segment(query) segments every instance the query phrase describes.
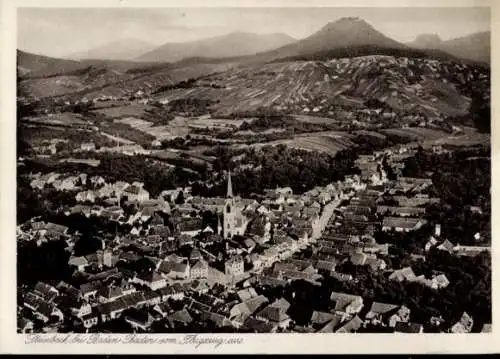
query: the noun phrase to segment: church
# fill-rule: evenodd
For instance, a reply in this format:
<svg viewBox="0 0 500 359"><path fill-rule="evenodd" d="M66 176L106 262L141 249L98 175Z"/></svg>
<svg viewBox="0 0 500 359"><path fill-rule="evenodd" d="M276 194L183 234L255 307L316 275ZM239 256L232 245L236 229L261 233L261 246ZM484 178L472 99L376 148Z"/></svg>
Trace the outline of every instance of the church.
<svg viewBox="0 0 500 359"><path fill-rule="evenodd" d="M231 238L235 235L244 235L248 224L249 220L243 213L244 208L244 204L241 202L239 197L235 197L233 194L231 178L231 173L229 172L228 176L227 187L227 191L225 203L223 211L223 236L225 240Z"/></svg>

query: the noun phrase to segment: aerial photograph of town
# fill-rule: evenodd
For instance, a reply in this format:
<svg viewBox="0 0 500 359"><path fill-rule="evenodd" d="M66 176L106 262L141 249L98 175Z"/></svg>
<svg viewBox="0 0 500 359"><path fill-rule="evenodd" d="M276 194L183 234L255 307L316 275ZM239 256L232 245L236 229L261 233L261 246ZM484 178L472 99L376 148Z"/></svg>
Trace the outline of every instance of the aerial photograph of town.
<svg viewBox="0 0 500 359"><path fill-rule="evenodd" d="M17 333L490 333L492 322L491 277L490 8L310 8L19 8L17 14Z"/></svg>

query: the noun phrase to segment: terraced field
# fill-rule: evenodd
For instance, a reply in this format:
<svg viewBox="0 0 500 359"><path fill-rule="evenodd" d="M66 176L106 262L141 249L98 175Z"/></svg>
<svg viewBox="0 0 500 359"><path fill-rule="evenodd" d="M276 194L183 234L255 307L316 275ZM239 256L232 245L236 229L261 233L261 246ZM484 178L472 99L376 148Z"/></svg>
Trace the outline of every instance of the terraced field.
<svg viewBox="0 0 500 359"><path fill-rule="evenodd" d="M438 65L414 58L410 64L408 59L385 56L367 56L347 59L337 59L329 61L298 61L242 66L203 78L199 83L209 83L215 86L196 86L192 88L169 90L158 96L158 100L167 101L183 99L202 99L218 102L213 108L222 115L255 110L261 108L271 108L297 114L315 113L318 117L331 115L332 106L349 107L363 107L367 100L377 100L397 112L418 112L431 116L443 114L453 116L467 113L470 100L459 92L457 88L458 83L452 83L440 74L452 64ZM306 122L311 119L302 117Z"/></svg>
<svg viewBox="0 0 500 359"><path fill-rule="evenodd" d="M23 80L20 85L22 91L38 98L42 98L58 96L64 96L75 99L79 99L83 96L92 99L104 96L127 97L139 91L151 92L163 86L176 84L189 79L225 71L235 65L227 62L226 64L198 64L174 68L166 68L162 69L152 68L141 73L126 71L122 72L107 68L99 68L82 70L77 73L43 78L31 78Z"/></svg>

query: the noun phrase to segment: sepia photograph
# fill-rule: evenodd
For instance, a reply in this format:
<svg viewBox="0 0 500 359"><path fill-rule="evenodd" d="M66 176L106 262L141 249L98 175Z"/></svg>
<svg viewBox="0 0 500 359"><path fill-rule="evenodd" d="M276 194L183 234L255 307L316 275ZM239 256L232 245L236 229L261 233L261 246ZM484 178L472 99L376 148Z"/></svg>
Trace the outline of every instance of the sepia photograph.
<svg viewBox="0 0 500 359"><path fill-rule="evenodd" d="M134 7L17 7L16 60L16 317L18 334L294 334L449 334L492 333L491 109L491 7L439 7L438 1L433 7L285 7Z"/></svg>

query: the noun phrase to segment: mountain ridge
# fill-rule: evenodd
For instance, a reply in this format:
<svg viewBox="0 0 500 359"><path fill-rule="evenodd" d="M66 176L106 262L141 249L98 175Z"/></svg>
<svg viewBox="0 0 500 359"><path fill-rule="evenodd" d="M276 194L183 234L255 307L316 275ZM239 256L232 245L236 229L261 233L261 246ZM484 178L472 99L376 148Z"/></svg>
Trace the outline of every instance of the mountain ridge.
<svg viewBox="0 0 500 359"><path fill-rule="evenodd" d="M156 45L140 39L120 39L86 50L77 52L66 57L66 58L79 60L86 59L120 60L132 60L140 54L153 49Z"/></svg>
<svg viewBox="0 0 500 359"><path fill-rule="evenodd" d="M199 40L189 42L179 43L168 42L158 47L135 58L134 60L141 61L175 62L187 58L203 57L216 58L221 58L251 55L297 41L285 33L257 34L240 31L235 31L228 34Z"/></svg>
<svg viewBox="0 0 500 359"><path fill-rule="evenodd" d="M409 46L420 49L430 49L441 50L459 58L477 62L490 63L490 54L491 48L490 44L491 40L491 31L483 31L454 38L447 40L442 40L434 37L432 41L428 41L434 34L421 34L413 41L406 44Z"/></svg>

